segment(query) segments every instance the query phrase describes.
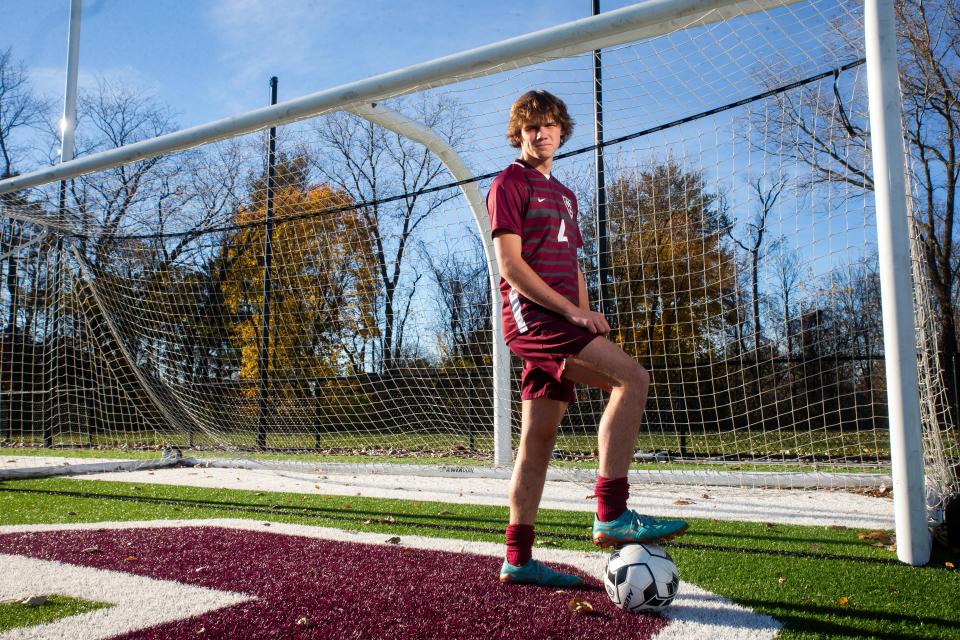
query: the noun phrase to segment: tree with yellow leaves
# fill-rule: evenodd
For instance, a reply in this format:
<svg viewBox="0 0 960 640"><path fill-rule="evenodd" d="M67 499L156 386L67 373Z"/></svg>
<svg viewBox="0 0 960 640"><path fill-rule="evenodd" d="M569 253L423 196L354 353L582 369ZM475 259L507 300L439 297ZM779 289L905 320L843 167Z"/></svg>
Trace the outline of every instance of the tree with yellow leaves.
<svg viewBox="0 0 960 640"><path fill-rule="evenodd" d="M619 332L619 341L641 361L660 368L701 359L711 350L723 345L727 333L738 325L739 317L736 295L736 266L733 251L722 241L726 220L722 199L706 191L702 174L686 170L671 158L631 173L621 171L608 190L608 213L611 242L611 264L615 275L613 286Z"/></svg>
<svg viewBox="0 0 960 640"><path fill-rule="evenodd" d="M277 164L273 203L269 360L270 396L276 406L296 399L306 393L316 397L321 378L353 373L358 361L350 346L371 338L377 333L375 313L379 282L370 247L371 236L347 193L324 184L309 185L306 158L281 159ZM235 210L235 230L228 235L225 251L229 272L222 285L227 308L230 314L229 331L231 343L240 352L240 380L248 383L244 392L248 398L257 397L263 327L266 199L266 177L253 181L251 202Z"/></svg>

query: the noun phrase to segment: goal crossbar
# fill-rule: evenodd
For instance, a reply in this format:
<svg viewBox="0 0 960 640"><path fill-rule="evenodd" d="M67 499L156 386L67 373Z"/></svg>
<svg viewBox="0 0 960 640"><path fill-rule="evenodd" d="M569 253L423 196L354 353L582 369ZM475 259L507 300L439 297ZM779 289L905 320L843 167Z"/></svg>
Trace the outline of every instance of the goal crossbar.
<svg viewBox="0 0 960 640"><path fill-rule="evenodd" d="M157 156L307 118L353 105L483 76L509 68L519 68L558 58L579 54L665 34L680 29L704 25L723 20L731 16L749 14L791 4L797 0L650 0L617 10L560 25L346 84L267 107L94 154L0 181L0 195Z"/></svg>

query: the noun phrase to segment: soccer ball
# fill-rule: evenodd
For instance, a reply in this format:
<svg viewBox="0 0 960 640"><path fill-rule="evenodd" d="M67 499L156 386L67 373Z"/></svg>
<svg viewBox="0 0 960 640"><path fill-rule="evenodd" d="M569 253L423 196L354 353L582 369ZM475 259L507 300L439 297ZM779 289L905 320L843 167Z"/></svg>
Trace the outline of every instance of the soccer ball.
<svg viewBox="0 0 960 640"><path fill-rule="evenodd" d="M604 585L608 595L616 606L632 613L656 612L666 608L672 601L676 595L679 583L678 571L670 556L662 547L652 544L629 544L613 551L609 557L604 577Z"/></svg>

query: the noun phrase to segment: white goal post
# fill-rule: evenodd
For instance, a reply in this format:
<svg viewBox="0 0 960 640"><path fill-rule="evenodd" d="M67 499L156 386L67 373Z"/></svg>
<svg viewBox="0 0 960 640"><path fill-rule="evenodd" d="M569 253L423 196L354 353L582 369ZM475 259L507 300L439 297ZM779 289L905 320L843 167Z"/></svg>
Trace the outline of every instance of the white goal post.
<svg viewBox="0 0 960 640"><path fill-rule="evenodd" d="M829 369L845 357L839 349L828 351L812 344L825 332L827 312L813 304L794 312L788 300L783 300L780 316L786 347L777 347L770 326L760 327L761 308L775 307L772 293L761 300L762 287L758 284L761 255L773 261L774 249L761 247L769 215L780 213L788 182L799 174L803 152L797 151L789 160L755 159L759 126L746 123L760 110L748 113L738 121L716 121L713 131L706 127L680 135L666 134L655 143L668 151L674 145L682 151L665 153L668 159L655 166L643 151L624 152L619 195L621 205L620 229L626 234L632 223L626 216L645 183L660 187L657 170L678 171L684 156L701 154L701 163L725 172L754 178L756 194L763 205L760 219L742 219L742 232L736 232L738 221L730 221L738 202L746 202L747 180L716 180L718 186L707 188L703 170L683 174L683 193L695 195L685 215L699 214L702 218L691 223L702 235L691 241L688 234L682 241L668 231L673 246L699 247L704 255L712 255L674 281L712 278L707 272L717 271L716 282L703 284L703 299L688 302L691 308L718 306L723 307L704 322L703 336L689 337L679 329L669 338L665 329L653 339L664 345L661 352L648 351L644 354L673 367L663 383L663 391L651 412L669 416L666 422L694 412L712 416L702 421L734 425L728 437L677 432L681 453L690 438L700 437L705 453L694 456L711 471L731 461L723 457L731 438L736 446L748 447L761 440L765 449L756 462L781 472L778 455L795 455L797 464L811 466L820 485L844 486L843 478L831 483L828 475L835 469L826 463L812 442L822 437L825 442L835 430L828 420L796 405L800 397L812 407L838 406L834 414L849 416L859 424L865 404L870 404L866 423L889 424L889 466L893 480L898 558L912 565L926 564L930 555L927 495L921 404L921 380L918 374L911 233L907 207L908 189L898 81L896 39L892 0L866 0L862 5L862 49L867 71L870 136L866 145L872 155L872 204L862 204L862 209L875 209L875 222L863 223L859 233L873 232L881 296L885 388L877 389L869 353L870 337L866 337L868 356L857 362L860 382L847 384ZM480 182L489 178L486 172L498 170L499 155L467 157L451 144L451 136L438 133L428 125L394 107L394 102L413 96L433 97L446 88L457 94L468 107L478 105L475 119L484 144L506 146L494 136L491 121L504 115L482 111L485 104L501 105L508 90L539 82L539 73L561 87L574 72L561 64L601 49L619 53L622 67L620 98L606 113L623 116L622 141L638 139L639 131L654 137L669 127L653 127L650 122L661 123L664 115L638 98L636 83L651 71L629 47L639 42L665 42L664 60L692 44L702 34L720 43L728 35L723 31L726 21L748 21L756 14L772 14L800 3L793 0L649 0L631 6L358 81L204 125L178 131L71 160L0 181L0 195L40 193L56 182L74 180L118 167L236 139L280 125L297 123L319 139L332 134L314 119L343 113L350 114L427 148L444 169L431 169L435 175L448 174L464 197L479 235L488 282L492 391L478 391L473 388L448 392L456 405L458 392L471 399L478 397L492 403L489 413L493 426L492 462L502 468L510 465L516 425L516 410L512 395L510 355L503 343L500 325L499 279ZM270 305L269 295L249 292L246 284L260 267L237 247L253 247L264 240L257 234L259 197L255 194L233 206L232 218L206 219L207 227L188 229L169 236L144 234L145 224L131 224L128 236L118 236L107 243L124 266L99 267L83 253L95 234L76 223L91 224L86 211L65 216L40 214L28 201L1 205L5 224L10 219L11 251L30 252L49 274L70 268L35 251L44 238L21 233L14 243L13 223L36 226L45 236L74 231L86 248L72 247L77 271L71 289L56 292L56 301L36 305L41 311L29 316L35 324L41 316L54 327L63 324L61 313L97 314L84 329L73 329L69 340L43 332L44 357L52 363L68 360L62 353L96 353L103 363L89 364L90 377L119 391L107 398L88 390L89 381L75 382L68 391L57 390L60 406L68 407L66 420L85 420L81 414L101 405L117 413L131 412L144 424L188 422L192 444L195 431L209 430L209 437L239 437L218 409L203 404L221 394L230 385L239 388L249 370L249 337L262 329L254 319L238 320L258 304ZM300 380L292 374L282 382L293 390L287 399L289 415L304 422L319 420L325 405L321 389L329 385L337 394L350 387L350 425L365 424L372 394L389 394L401 384L413 385L403 391L414 395L434 389L458 388L461 383L445 370L457 368L454 357L440 367L423 367L399 382L372 365L394 356L370 355L364 344L357 348L360 355L351 354L354 380L348 381L315 356L320 349L340 349L328 344L326 334L307 347L299 344L284 346L288 354L268 350L267 360L285 361L290 371L300 371ZM176 368L192 348L199 350L200 338L187 345L152 344L151 330L164 331L197 305L200 294L185 293L192 300L178 307L161 297L177 288L200 287L199 278L216 279L217 304L228 309L236 327L203 325L203 340L216 332L229 333L235 349L232 373L222 373L224 387L208 389L196 380L221 366L198 356L193 372ZM220 275L211 275L212 261L186 275L186 269L173 275L140 273L138 258L152 243L163 245L170 237L196 239L211 228L218 232L196 255L223 250ZM840 223L824 223L826 230L817 230L815 225L797 227L796 235L823 243L832 252L824 259L811 249L810 270L832 283L815 295L838 298L871 278L840 284L824 264L841 272L849 266L839 258L851 241L845 237L837 250L830 244L843 233L849 234L851 201L859 202L867 197L840 195L836 195L836 207L844 218ZM320 228L306 212L292 216L285 247L310 246L334 234L347 234L328 261L345 264L350 253L383 241L380 228L357 231L360 215ZM724 109L760 104L781 88L750 97L729 95L716 88L717 78L696 78L692 70L671 77L681 89L702 82L703 88L691 89L706 105L696 117L723 118ZM639 292L648 280L664 277L667 267L658 263L652 267L657 276L650 276L650 257L643 246L621 245L619 256L627 256L615 267L632 279L624 280L618 296L624 308L648 294ZM311 268L291 267L285 273L289 305L283 313L322 325L321 313L297 307L295 298L337 283L319 278ZM788 77L787 89L805 86L806 76L831 79L844 122L847 118L840 96L840 68L826 53L821 61L813 51L796 71L801 77ZM417 303L416 280L407 293L386 268L381 268L377 305L387 296L391 315L407 320ZM369 303L350 298L357 317L350 322L382 340L385 332L402 337L404 333ZM376 210L384 194L403 203L398 193L376 194L372 200L354 196L348 203L343 193L331 188L323 196L323 207L337 213ZM848 453L845 443L840 454L825 454L846 474L867 466L875 478L881 454ZM366 258L340 275L351 280L342 296L357 296L363 284L358 273L375 270L373 258ZM634 230L638 244L664 235L664 224L675 224L678 218L653 211L651 229ZM762 378L803 389L803 393L790 391L768 403ZM829 12L818 5L809 10L798 9L797 24L807 19L829 25ZM33 341L17 336L15 321L10 327L9 352L37 350ZM794 214L801 215L806 202L817 197L805 192L809 185L794 188ZM569 457L576 461L590 456L582 452L585 431L572 436ZM470 85L511 71L528 72L534 75L502 80L503 90L492 80L486 85ZM622 344L643 354L639 326L635 321L632 337L622 336ZM453 232L437 222L422 243L424 247ZM763 108L776 112L768 120L778 122L795 104L788 101ZM291 173L317 171L331 186L337 183L326 165L313 168L291 169ZM439 191L437 182L418 184L403 197ZM238 390L231 411L246 411L250 393ZM766 439L767 425L786 424L779 443ZM850 439L868 452L878 447L858 430ZM878 418L873 414L874 399L882 390L885 394L885 415ZM9 395L25 413L22 397L36 392L37 384L26 391L11 391ZM763 484L753 467L742 472L740 483ZM666 117L671 126L682 126L695 120L686 113ZM683 310L675 314L675 324L695 324L694 313ZM752 77L753 69L743 68L743 78L753 78L760 86L769 87L770 77ZM570 86L574 108L588 100L581 91ZM665 38L671 34L692 34L690 40L674 45ZM819 435L801 434L795 423L807 421ZM446 396L441 400L425 402L424 412L452 402ZM437 266L426 256L410 277L423 276L417 270ZM636 303L635 318L650 312L650 302ZM717 406L709 405L693 390L707 389ZM113 408L114 394L132 398L121 408ZM812 378L835 393L829 397L813 388ZM796 98L803 108L820 108L805 95ZM397 274L407 235L402 235L396 260ZM430 348L407 357L410 362L422 361ZM397 432L392 420L384 420L383 434ZM346 122L337 132L353 135L355 125ZM737 426L755 419L763 423L754 430ZM316 189L304 189L303 199L320 198ZM586 410L573 416L584 423L592 419ZM226 283L223 274L235 269L235 282ZM144 303L141 318L128 307ZM783 28L788 35L801 32L802 26ZM585 220L589 204L581 201L581 220ZM800 455L795 449L810 445L813 452ZM735 354L724 342L725 336L738 347ZM116 287L113 297L104 297L105 287ZM781 236L790 236L790 226L783 222ZM797 284L782 288L784 293L798 292ZM277 249L278 260L290 259L283 249ZM861 60L856 60L841 68L854 70ZM450 251L451 260L458 258L461 246ZM436 205L440 212L450 201L449 197ZM724 393L728 399L728 407L718 407ZM149 287L157 287L142 298L136 297ZM862 340L868 329L848 340ZM462 281L453 277L449 282L462 288ZM673 185L675 181L668 175L662 184ZM767 266L769 277L774 277L775 266ZM711 248L712 244L729 245L729 249ZM707 370L720 372L705 380ZM742 372L752 367L754 379ZM653 451L651 461L660 461L657 451ZM297 258L307 263L311 258L298 254ZM25 356L16 365L25 370ZM453 313L452 324L458 323L458 311ZM49 289L52 275L42 281ZM17 298L8 302L16 312ZM810 470L805 467L795 473L805 475ZM21 372L21 382L32 376ZM357 453L336 451L337 456ZM475 435L470 432L471 453ZM130 285L134 278L145 284ZM405 301L407 316L400 312ZM559 61L559 70L549 66ZM427 220L416 215L409 220ZM592 408L596 397L586 402ZM49 392L45 381L42 393ZM462 295L460 288L451 295Z"/></svg>

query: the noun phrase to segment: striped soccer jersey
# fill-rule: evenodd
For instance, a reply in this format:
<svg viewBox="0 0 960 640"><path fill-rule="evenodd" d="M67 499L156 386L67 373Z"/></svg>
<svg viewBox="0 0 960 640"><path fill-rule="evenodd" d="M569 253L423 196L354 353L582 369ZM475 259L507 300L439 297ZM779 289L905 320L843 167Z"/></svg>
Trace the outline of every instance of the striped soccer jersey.
<svg viewBox="0 0 960 640"><path fill-rule="evenodd" d="M507 232L519 235L522 240L522 257L547 284L574 304L579 305L578 263L577 250L584 245L577 222L577 201L573 192L553 177L548 178L519 158L496 177L487 196L487 206L493 234ZM507 344L518 335L535 329L538 325L559 318L557 314L527 299L501 278L500 287L503 304L502 320L505 340Z"/></svg>

